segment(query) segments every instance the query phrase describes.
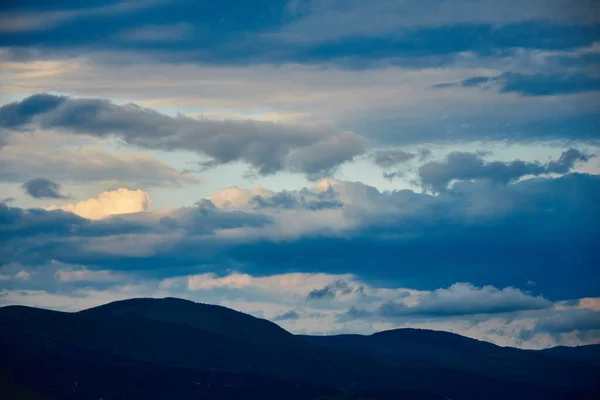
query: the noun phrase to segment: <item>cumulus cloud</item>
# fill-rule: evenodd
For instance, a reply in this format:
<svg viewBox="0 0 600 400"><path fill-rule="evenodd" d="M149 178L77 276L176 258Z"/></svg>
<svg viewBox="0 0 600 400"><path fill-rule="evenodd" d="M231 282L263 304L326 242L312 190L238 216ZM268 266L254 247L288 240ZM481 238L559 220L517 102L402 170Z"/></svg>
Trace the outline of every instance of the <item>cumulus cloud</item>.
<svg viewBox="0 0 600 400"><path fill-rule="evenodd" d="M457 283L446 289L440 289L417 296L415 304L410 304L391 302L384 304L377 310L378 314L385 317L396 317L409 315L442 316L488 314L505 313L526 310L537 310L552 307L552 303L545 298L532 296L525 293L518 289L508 287L500 290L492 286L477 287L464 283Z"/></svg>
<svg viewBox="0 0 600 400"><path fill-rule="evenodd" d="M251 165L261 174L271 174L281 170L287 170L314 175L322 173L327 174L341 164L352 159L364 151L363 139L350 132L340 131L328 125L295 125L257 121L229 121L199 120L183 116L171 117L133 104L119 105L100 99L77 99L42 94L32 96L19 102L7 104L0 108L0 119L2 126L15 129L27 129L30 125L45 129L59 129L73 133L102 137L115 136L130 144L144 148L170 151L177 150L191 150L208 157L214 165L243 161Z"/></svg>
<svg viewBox="0 0 600 400"><path fill-rule="evenodd" d="M24 183L22 187L26 192L30 196L37 199L42 199L46 198L55 199L64 199L68 198L60 193L61 189L61 185L44 178L34 178Z"/></svg>
<svg viewBox="0 0 600 400"><path fill-rule="evenodd" d="M443 162L433 161L420 166L418 173L424 188L440 192L446 190L449 183L454 180L486 179L497 183L507 183L528 175L539 175L553 173L567 173L574 167L577 162L589 160L589 156L576 149L570 149L562 153L558 160L543 164L536 162L527 162L519 160L508 162L497 161L489 162L484 161L479 155L473 153L457 152L450 153Z"/></svg>
<svg viewBox="0 0 600 400"><path fill-rule="evenodd" d="M206 198L219 208L233 208L231 209L247 208L256 197L266 198L270 197L275 193L272 191L259 186L255 186L250 189L245 189L233 186L222 189L216 193Z"/></svg>
<svg viewBox="0 0 600 400"><path fill-rule="evenodd" d="M74 204L68 204L60 206L54 206L48 207L48 210L61 210L71 212L84 218L91 219L101 219L109 216L147 211L151 205L151 200L149 194L141 190L130 190L123 187L113 191L107 191L103 192L96 198L81 201Z"/></svg>

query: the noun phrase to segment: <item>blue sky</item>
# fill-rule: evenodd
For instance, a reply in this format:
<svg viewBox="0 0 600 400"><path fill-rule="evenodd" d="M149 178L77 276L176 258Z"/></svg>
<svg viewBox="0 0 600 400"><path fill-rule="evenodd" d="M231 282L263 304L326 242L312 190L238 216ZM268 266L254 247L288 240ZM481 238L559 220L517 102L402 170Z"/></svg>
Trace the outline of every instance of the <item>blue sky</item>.
<svg viewBox="0 0 600 400"><path fill-rule="evenodd" d="M221 304L273 320L295 333L369 332L403 326L443 329L502 344L532 348L600 342L600 301L598 235L600 192L600 74L600 5L597 1L385 0L280 0L201 2L185 0L26 1L1 4L0 30L0 304L25 304L72 310L134 296L174 296Z"/></svg>

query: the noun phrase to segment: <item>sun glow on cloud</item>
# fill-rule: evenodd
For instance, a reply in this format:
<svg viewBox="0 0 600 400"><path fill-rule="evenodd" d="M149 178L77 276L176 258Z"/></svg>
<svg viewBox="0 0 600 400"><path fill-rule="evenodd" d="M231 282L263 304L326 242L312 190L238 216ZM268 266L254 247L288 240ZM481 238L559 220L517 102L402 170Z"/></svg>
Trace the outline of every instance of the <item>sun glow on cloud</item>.
<svg viewBox="0 0 600 400"><path fill-rule="evenodd" d="M81 201L74 204L68 204L60 206L53 205L46 208L49 210L61 210L71 212L85 218L96 220L105 218L110 216L148 211L152 202L148 193L141 190L130 190L125 188L121 188L116 190L103 192L96 198Z"/></svg>

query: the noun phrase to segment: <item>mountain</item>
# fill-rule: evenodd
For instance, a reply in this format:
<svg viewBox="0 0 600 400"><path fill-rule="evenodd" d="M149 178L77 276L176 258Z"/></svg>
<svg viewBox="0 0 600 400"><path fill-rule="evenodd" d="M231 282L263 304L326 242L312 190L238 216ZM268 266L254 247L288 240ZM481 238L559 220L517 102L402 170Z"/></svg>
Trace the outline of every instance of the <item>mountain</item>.
<svg viewBox="0 0 600 400"><path fill-rule="evenodd" d="M297 338L274 323L264 319L260 319L244 313L220 306L207 304L200 304L187 300L175 298L154 299L153 298L118 301L83 311L79 313L94 318L119 317L141 317L153 320L187 325L196 328L235 340L261 345L271 345L276 344L290 346L298 342Z"/></svg>
<svg viewBox="0 0 600 400"><path fill-rule="evenodd" d="M579 346L573 347L561 346L540 350L545 353L552 356L567 359L580 361L600 366L600 344L595 344L593 345Z"/></svg>
<svg viewBox="0 0 600 400"><path fill-rule="evenodd" d="M269 321L251 316L223 307L170 298L162 299L134 299L117 302L75 313L67 313L14 305L0 309L0 393L11 393L10 398L88 399L193 399L257 398L262 399L432 399L597 399L600 389L594 378L599 375L600 368L589 363L544 353L502 347L443 332L406 329L382 332L368 336L352 335L330 336L295 336Z"/></svg>
<svg viewBox="0 0 600 400"><path fill-rule="evenodd" d="M574 358L570 360L558 360L547 353L529 351L508 347L501 347L488 342L476 340L451 333L421 329L397 329L367 335L300 336L308 342L357 354L370 355L391 365L404 366L422 366L435 365L439 367L468 372L498 379L547 385L551 382L553 386L565 388L593 386L594 376L590 369Z"/></svg>

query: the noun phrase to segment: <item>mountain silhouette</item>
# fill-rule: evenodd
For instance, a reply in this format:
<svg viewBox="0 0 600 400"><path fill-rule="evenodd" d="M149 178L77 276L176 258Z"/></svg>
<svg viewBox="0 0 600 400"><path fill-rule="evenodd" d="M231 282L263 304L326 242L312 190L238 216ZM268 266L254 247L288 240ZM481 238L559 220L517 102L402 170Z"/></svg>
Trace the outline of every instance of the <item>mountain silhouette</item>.
<svg viewBox="0 0 600 400"><path fill-rule="evenodd" d="M586 360L587 346L571 352L574 356L567 356L563 350L531 351L503 347L445 332L411 329L402 329L382 332L372 335L296 336L269 321L223 307L170 298L162 299L133 299L116 302L75 313L68 313L21 306L0 307L0 393L11 394L7 398L74 399L231 399L236 398L279 399L484 399L599 399L600 389L595 377L600 376L600 367Z"/></svg>
<svg viewBox="0 0 600 400"><path fill-rule="evenodd" d="M575 360L600 366L600 344L594 344L592 345L570 347L564 346L559 346L542 350L545 353L552 356L567 359Z"/></svg>

